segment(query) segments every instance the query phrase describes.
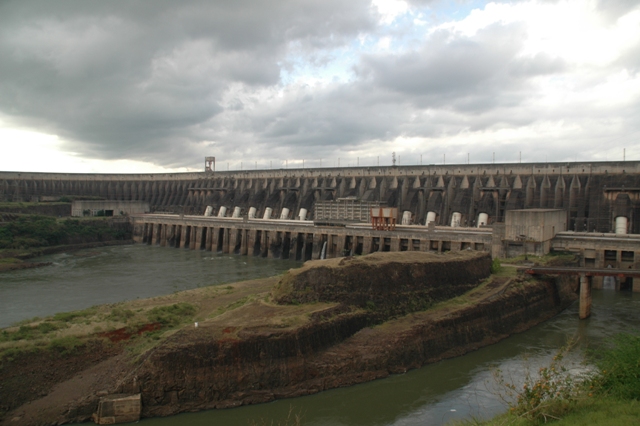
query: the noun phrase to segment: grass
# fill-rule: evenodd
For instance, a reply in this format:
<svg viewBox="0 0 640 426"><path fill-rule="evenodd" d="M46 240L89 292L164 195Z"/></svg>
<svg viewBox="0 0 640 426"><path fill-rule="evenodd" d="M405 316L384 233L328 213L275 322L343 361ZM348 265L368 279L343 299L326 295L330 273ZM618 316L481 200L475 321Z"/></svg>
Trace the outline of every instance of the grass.
<svg viewBox="0 0 640 426"><path fill-rule="evenodd" d="M165 327L175 327L183 323L191 320L197 311L196 307L191 304L182 302L171 305L152 308L147 315L150 321L160 323Z"/></svg>
<svg viewBox="0 0 640 426"><path fill-rule="evenodd" d="M506 259L502 259L502 262L516 265L532 263L542 266L559 266L574 263L577 259L575 254L567 252L552 251L543 256L526 255L522 255Z"/></svg>

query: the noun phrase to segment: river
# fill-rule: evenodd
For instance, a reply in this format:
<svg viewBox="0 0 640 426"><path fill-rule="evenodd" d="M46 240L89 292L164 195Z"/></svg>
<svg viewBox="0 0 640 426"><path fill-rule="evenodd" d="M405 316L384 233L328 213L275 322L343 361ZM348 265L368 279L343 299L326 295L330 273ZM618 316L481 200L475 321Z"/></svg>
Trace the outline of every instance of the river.
<svg viewBox="0 0 640 426"><path fill-rule="evenodd" d="M283 421L290 410L302 414L305 426L381 426L440 425L455 419L487 418L504 411L506 406L499 395L501 390L492 374L499 368L509 382L520 383L526 370L537 371L539 366L547 364L558 349L570 338L577 338L582 346L596 346L609 336L622 331L637 331L640 324L640 294L593 290L592 317L579 322L576 303L552 319L526 332L515 335L496 344L454 359L447 360L399 375L347 388L337 389L310 396L233 409L208 411L140 421L142 426L205 425L243 426ZM87 250L75 253L49 256L36 260L55 262L51 267L17 271L0 275L0 326L35 316L41 316L139 297L149 297L186 289L276 274L300 264L295 262L136 245Z"/></svg>

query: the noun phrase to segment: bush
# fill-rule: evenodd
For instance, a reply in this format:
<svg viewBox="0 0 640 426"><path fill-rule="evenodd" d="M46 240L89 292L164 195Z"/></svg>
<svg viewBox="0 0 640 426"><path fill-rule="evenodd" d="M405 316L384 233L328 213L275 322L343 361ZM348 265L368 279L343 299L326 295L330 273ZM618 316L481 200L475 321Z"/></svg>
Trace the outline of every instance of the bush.
<svg viewBox="0 0 640 426"><path fill-rule="evenodd" d="M494 373L498 383L505 389L510 414L523 418L535 423L545 423L552 419L558 419L574 409L577 402L587 397L584 377L577 377L570 373L566 365L565 357L571 349L574 342L570 342L561 348L553 358L550 364L539 369L538 374L533 374L526 369L524 383L521 388L511 383L506 382L499 370Z"/></svg>
<svg viewBox="0 0 640 426"><path fill-rule="evenodd" d="M502 269L501 263L499 259L498 258L494 258L492 261L491 268L491 273L494 274L499 273Z"/></svg>
<svg viewBox="0 0 640 426"><path fill-rule="evenodd" d="M159 323L166 327L174 327L192 317L196 312L195 306L184 302L179 303L167 306L156 307L150 310L148 314L148 317L150 321Z"/></svg>
<svg viewBox="0 0 640 426"><path fill-rule="evenodd" d="M612 397L628 400L640 400L640 336L623 333L612 338L609 347L599 351L600 358L595 361L600 371L599 375L594 381L594 388L598 389L599 393L614 396Z"/></svg>

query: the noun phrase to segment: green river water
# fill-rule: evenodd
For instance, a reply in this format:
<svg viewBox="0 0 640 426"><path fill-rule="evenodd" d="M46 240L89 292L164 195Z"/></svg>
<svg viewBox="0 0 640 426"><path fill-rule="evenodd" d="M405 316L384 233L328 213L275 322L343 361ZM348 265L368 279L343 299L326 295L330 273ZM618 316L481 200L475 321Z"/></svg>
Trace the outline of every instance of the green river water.
<svg viewBox="0 0 640 426"><path fill-rule="evenodd" d="M336 389L305 397L277 401L270 403L224 410L214 410L139 421L143 426L206 425L242 426L283 421L290 410L303 415L303 424L308 426L411 425L441 425L456 419L487 418L506 410L492 372L499 368L512 383L521 382L527 369L535 372L541 364L548 363L555 352L570 338L579 338L581 345L594 347L609 336L622 331L638 331L640 324L640 294L594 290L592 317L579 322L576 303L554 318L526 332L515 335L496 344L454 359L447 360L399 375L347 388ZM301 264L296 262L137 245L101 248L43 257L36 260L54 262L51 266L0 274L0 328L24 319L130 299L149 297L202 286L213 285L277 274Z"/></svg>

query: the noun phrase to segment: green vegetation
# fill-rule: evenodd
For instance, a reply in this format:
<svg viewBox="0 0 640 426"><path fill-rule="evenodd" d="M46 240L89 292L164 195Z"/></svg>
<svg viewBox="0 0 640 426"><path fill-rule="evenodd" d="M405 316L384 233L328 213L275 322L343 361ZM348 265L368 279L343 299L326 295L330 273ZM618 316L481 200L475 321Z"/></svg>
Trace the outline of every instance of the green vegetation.
<svg viewBox="0 0 640 426"><path fill-rule="evenodd" d="M7 330L3 330L0 334L0 342L24 340L30 340L38 338L64 327L63 325L49 322L43 322L35 326L22 325L16 332L8 332Z"/></svg>
<svg viewBox="0 0 640 426"><path fill-rule="evenodd" d="M101 241L105 239L123 239L127 236L125 231L111 228L108 222L102 221L82 221L71 219L60 221L52 217L33 215L19 217L15 220L0 228L0 249L28 249L34 247L51 246L89 241Z"/></svg>
<svg viewBox="0 0 640 426"><path fill-rule="evenodd" d="M184 302L171 305L152 308L148 313L148 317L150 321L161 323L164 327L174 327L192 318L195 314L197 310L196 307L191 304Z"/></svg>
<svg viewBox="0 0 640 426"><path fill-rule="evenodd" d="M640 400L640 335L624 334L619 334L612 339L612 345L604 350L600 352L600 358L595 361L600 370L600 374L594 381L594 385L600 394L618 399L627 400Z"/></svg>
<svg viewBox="0 0 640 426"><path fill-rule="evenodd" d="M58 313L54 315L53 320L63 322L69 322L75 319L88 317L94 315L96 312L96 308L88 308L88 309L77 311Z"/></svg>
<svg viewBox="0 0 640 426"><path fill-rule="evenodd" d="M492 261L491 268L491 272L492 274L496 274L500 272L502 269L502 268L500 260L501 259L495 258Z"/></svg>
<svg viewBox="0 0 640 426"><path fill-rule="evenodd" d="M596 352L591 352L590 357L598 369L581 380L569 373L563 363L563 359L569 349L563 348L547 367L542 367L537 375L526 375L525 384L521 389L510 383L506 383L501 377L500 371L497 373L498 383L503 385L507 395L513 398L508 412L486 422L471 421L463 423L487 426L509 425L520 426L535 426L551 423L558 426L604 425L611 426L635 424L640 416L640 335L620 334L612 339L609 346Z"/></svg>
<svg viewBox="0 0 640 426"><path fill-rule="evenodd" d="M73 336L65 337L54 339L48 344L48 349L59 355L63 356L71 354L84 345L84 342L78 338Z"/></svg>

